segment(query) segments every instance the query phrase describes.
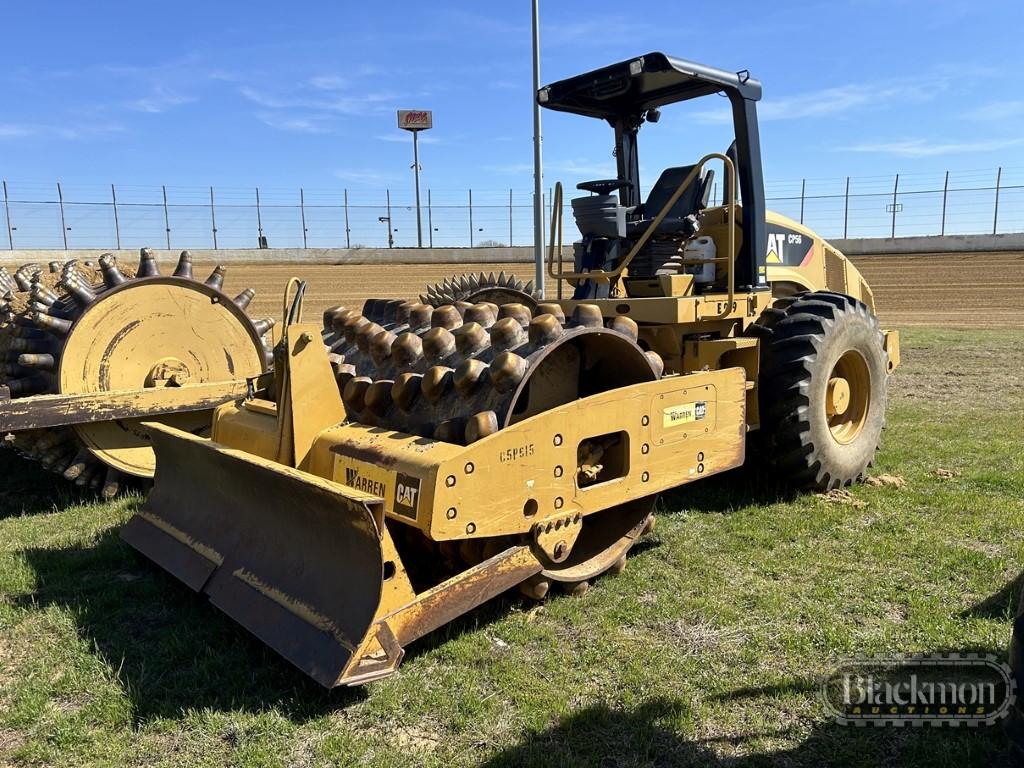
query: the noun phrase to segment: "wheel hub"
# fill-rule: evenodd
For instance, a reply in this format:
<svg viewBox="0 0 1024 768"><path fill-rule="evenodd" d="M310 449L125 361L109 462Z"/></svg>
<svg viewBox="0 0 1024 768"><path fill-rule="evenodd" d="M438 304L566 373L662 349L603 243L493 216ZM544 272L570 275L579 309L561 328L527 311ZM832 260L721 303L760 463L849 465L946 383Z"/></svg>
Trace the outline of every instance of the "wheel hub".
<svg viewBox="0 0 1024 768"><path fill-rule="evenodd" d="M174 386L182 386L188 383L192 376L187 364L174 356L163 358L153 365L146 377L144 386L148 388Z"/></svg>
<svg viewBox="0 0 1024 768"><path fill-rule="evenodd" d="M844 414L847 410L850 404L850 388L849 383L846 379L839 377L834 377L829 380L826 398L826 408L829 416L835 416Z"/></svg>
<svg viewBox="0 0 1024 768"><path fill-rule="evenodd" d="M834 439L841 444L851 444L863 431L869 410L871 393L870 374L866 360L857 350L851 349L842 354L836 362L829 378L825 395L825 408L829 429Z"/></svg>

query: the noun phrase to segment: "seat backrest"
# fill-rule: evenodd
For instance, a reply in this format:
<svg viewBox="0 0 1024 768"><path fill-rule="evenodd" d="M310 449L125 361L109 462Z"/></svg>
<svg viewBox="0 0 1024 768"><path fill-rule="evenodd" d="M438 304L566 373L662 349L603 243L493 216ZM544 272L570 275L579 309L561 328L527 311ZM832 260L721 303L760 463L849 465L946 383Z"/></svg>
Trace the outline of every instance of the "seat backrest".
<svg viewBox="0 0 1024 768"><path fill-rule="evenodd" d="M644 205L644 219L654 219L672 196L679 186L694 169L694 164L689 166L673 167L664 170L650 191ZM669 211L666 218L673 219L681 219L692 213L698 212L699 204L704 192L703 180L699 178L692 182Z"/></svg>
<svg viewBox="0 0 1024 768"><path fill-rule="evenodd" d="M715 173L714 169L706 169L700 182L699 208L702 210L708 207L710 200Z"/></svg>

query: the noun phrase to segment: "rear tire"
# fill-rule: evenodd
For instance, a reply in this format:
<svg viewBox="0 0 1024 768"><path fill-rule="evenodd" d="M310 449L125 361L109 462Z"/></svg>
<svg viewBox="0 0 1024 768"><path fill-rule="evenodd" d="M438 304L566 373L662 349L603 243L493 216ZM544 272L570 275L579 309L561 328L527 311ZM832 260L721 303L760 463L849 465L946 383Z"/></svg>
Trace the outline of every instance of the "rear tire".
<svg viewBox="0 0 1024 768"><path fill-rule="evenodd" d="M761 447L774 475L793 487L825 490L845 486L862 477L873 461L884 428L889 363L878 321L865 304L848 296L821 291L783 298L764 313L757 327L762 343L759 392Z"/></svg>

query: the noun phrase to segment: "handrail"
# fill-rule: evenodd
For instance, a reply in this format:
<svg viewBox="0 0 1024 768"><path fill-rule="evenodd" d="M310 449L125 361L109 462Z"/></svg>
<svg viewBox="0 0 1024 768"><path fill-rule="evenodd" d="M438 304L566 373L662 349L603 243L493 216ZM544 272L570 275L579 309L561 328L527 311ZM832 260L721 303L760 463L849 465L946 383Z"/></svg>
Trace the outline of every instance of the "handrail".
<svg viewBox="0 0 1024 768"><path fill-rule="evenodd" d="M736 256L735 233L736 204L735 199L736 181L736 171L734 163L727 155L720 153L709 153L700 160L682 182L626 256L614 270L595 270L584 272L563 272L562 267L561 247L562 225L562 198L563 194L561 182L557 182L555 186L547 267L548 274L553 280L610 279L620 276L647 242L687 188L701 172L707 163L713 160L722 160L728 181L728 199L723 201L727 214L728 231L727 240L727 256L709 260L690 260L699 263L725 261L727 265L728 300L724 311L708 319L719 319L728 315L734 300L734 264ZM559 250L559 269L557 274L554 269L554 251L557 243ZM557 284L561 291L561 281Z"/></svg>
<svg viewBox="0 0 1024 768"><path fill-rule="evenodd" d="M562 300L562 283L559 276L564 273L562 268L563 260L562 244L563 230L563 220L562 211L563 189L561 181L556 181L552 203L552 215L547 264L549 276L556 280L557 298ZM554 274L553 269L554 251L557 246L559 257L559 275ZM556 237L556 225L557 227L557 240Z"/></svg>

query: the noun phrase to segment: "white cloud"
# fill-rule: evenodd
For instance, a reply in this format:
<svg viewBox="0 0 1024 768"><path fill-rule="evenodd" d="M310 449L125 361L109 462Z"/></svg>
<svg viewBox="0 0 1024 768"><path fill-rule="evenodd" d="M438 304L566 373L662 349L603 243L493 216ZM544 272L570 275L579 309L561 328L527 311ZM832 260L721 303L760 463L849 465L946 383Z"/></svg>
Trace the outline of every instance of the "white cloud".
<svg viewBox="0 0 1024 768"><path fill-rule="evenodd" d="M34 134L32 126L17 124L0 124L0 138L15 138Z"/></svg>
<svg viewBox="0 0 1024 768"><path fill-rule="evenodd" d="M241 75L236 72L222 69L215 69L207 71L206 75L207 79L217 81L231 83L238 82L242 79Z"/></svg>
<svg viewBox="0 0 1024 768"><path fill-rule="evenodd" d="M912 101L917 102L930 100L948 87L949 78L945 73L911 80L880 83L846 84L779 98L767 97L758 104L758 117L762 121L792 120L834 116L859 109L880 106L888 103ZM721 106L697 112L694 119L703 124L728 124L732 122L731 110L724 102Z"/></svg>
<svg viewBox="0 0 1024 768"><path fill-rule="evenodd" d="M484 34L494 35L516 39L522 39L522 35L529 33L529 26L524 23L511 23L485 12L480 13L458 9L437 9L437 15L443 22L444 26L451 27L457 26L479 35Z"/></svg>
<svg viewBox="0 0 1024 768"><path fill-rule="evenodd" d="M985 104L962 115L966 119L987 122L996 122L1024 117L1024 101L1003 101Z"/></svg>
<svg viewBox="0 0 1024 768"><path fill-rule="evenodd" d="M125 127L115 123L83 123L72 126L28 123L0 123L0 139L38 138L47 139L74 140L105 136L123 132Z"/></svg>
<svg viewBox="0 0 1024 768"><path fill-rule="evenodd" d="M250 86L243 86L238 92L246 99L269 109L303 109L347 115L362 115L386 111L392 107L386 103L393 100L393 94L384 92L361 94L357 96L334 95L296 96L282 96L258 90Z"/></svg>
<svg viewBox="0 0 1024 768"><path fill-rule="evenodd" d="M938 141L920 138L866 143L838 148L836 151L887 154L905 157L917 158L969 153L991 152L1024 145L1024 137L1017 138L955 141Z"/></svg>
<svg viewBox="0 0 1024 768"><path fill-rule="evenodd" d="M321 90L341 90L347 87L349 83L347 79L338 75L319 75L311 78L309 82L312 87Z"/></svg>
<svg viewBox="0 0 1024 768"><path fill-rule="evenodd" d="M328 133L331 129L324 117L316 115L308 116L292 116L281 114L264 112L257 115L258 119L269 127L285 131L305 133Z"/></svg>
<svg viewBox="0 0 1024 768"><path fill-rule="evenodd" d="M161 113L180 105L194 101L194 98L177 93L162 86L157 86L148 96L129 102L125 106L132 110L150 113Z"/></svg>
<svg viewBox="0 0 1024 768"><path fill-rule="evenodd" d="M343 181L364 185L383 185L389 182L395 181L396 177L392 174L371 169L338 169L333 172L335 177Z"/></svg>

